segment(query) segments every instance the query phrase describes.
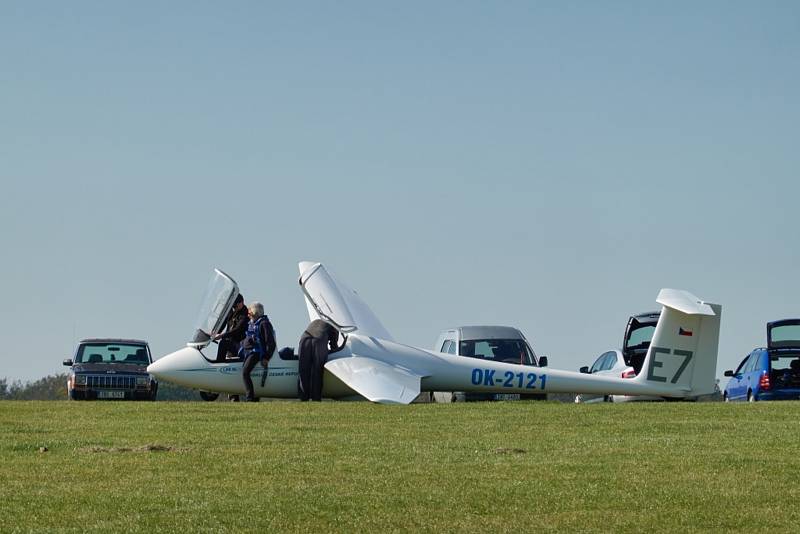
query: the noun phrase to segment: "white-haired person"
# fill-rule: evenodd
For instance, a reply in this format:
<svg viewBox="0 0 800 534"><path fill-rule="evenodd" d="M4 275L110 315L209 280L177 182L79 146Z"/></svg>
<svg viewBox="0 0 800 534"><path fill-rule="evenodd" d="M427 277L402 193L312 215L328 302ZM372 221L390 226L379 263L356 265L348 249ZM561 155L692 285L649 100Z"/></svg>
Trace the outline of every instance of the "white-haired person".
<svg viewBox="0 0 800 534"><path fill-rule="evenodd" d="M259 302L252 302L248 307L248 314L250 318L245 338L242 343L241 351L243 352L244 360L242 375L246 391L245 402L257 402L258 398L255 395L253 383L250 374L258 362L265 368L263 372L267 374L268 362L276 348L274 329L269 319L264 313L263 305Z"/></svg>

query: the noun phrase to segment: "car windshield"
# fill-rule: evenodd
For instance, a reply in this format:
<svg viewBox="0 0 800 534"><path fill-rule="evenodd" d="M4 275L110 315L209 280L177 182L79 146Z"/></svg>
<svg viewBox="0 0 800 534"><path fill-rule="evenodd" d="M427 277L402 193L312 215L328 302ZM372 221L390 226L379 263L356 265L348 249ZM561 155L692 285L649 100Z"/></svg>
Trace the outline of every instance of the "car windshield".
<svg viewBox="0 0 800 534"><path fill-rule="evenodd" d="M536 365L535 355L527 342L521 339L487 339L483 340L460 340L459 355L493 361L530 365Z"/></svg>
<svg viewBox="0 0 800 534"><path fill-rule="evenodd" d="M150 363L150 358L146 346L139 344L117 343L86 343L79 346L74 362L79 363L120 364L146 366Z"/></svg>
<svg viewBox="0 0 800 534"><path fill-rule="evenodd" d="M220 331L235 298L238 294L238 286L229 276L216 269L209 283L198 313L192 338L192 342L208 342L212 336Z"/></svg>

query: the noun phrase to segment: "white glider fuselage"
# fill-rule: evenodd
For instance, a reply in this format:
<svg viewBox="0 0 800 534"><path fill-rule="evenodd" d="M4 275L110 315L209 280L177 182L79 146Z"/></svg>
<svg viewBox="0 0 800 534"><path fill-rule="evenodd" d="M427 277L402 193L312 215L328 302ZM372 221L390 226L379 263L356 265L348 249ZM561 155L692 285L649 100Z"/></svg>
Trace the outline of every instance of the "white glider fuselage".
<svg viewBox="0 0 800 534"><path fill-rule="evenodd" d="M661 386L632 379L590 375L578 372L490 361L436 352L375 338L350 334L343 350L329 356L329 365L358 362L360 358L395 366L398 359L404 363L398 368L411 376L420 375L420 389L409 388L407 392L399 391L402 398L417 396L420 391L470 391L492 393L587 393L609 395L641 395L676 396L676 389L670 385ZM244 389L241 375L242 363L238 361L218 363L207 360L199 349L192 347L185 347L158 360L150 366L149 372L160 379L197 389L233 394L244 394ZM251 374L257 396L268 398L297 398L298 360L282 360L277 354L269 363L266 380L262 381L264 368L257 365ZM323 396L327 398L346 398L360 395L330 372L325 371ZM348 371L352 376L360 372L350 364ZM676 370L673 365L668 371L674 374ZM391 402L386 398L375 401Z"/></svg>
<svg viewBox="0 0 800 534"><path fill-rule="evenodd" d="M629 379L588 375L576 372L482 360L431 351L382 340L350 334L344 348L329 357L329 362L354 360L364 357L389 364L395 361L396 355L402 355L410 374L415 374L412 369L424 372L420 385L420 391L477 391L491 393L571 393L576 392L627 395L675 395L671 389L655 392L651 388ZM244 394L240 360L218 363L207 360L201 351L193 347L185 347L158 360L150 366L149 372L160 379L196 389L233 394ZM269 363L266 380L262 381L264 368L257 365L251 374L257 396L268 398L297 398L298 360L283 360L276 355ZM344 398L359 395L330 372L325 372L323 396L327 398ZM361 356L353 356L353 345ZM418 393L411 389L412 400Z"/></svg>

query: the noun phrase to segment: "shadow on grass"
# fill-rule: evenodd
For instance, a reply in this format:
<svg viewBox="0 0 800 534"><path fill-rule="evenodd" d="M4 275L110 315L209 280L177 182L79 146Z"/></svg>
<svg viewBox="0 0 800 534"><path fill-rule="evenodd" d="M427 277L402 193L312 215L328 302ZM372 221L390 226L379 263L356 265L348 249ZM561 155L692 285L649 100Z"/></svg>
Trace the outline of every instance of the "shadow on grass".
<svg viewBox="0 0 800 534"><path fill-rule="evenodd" d="M113 447L91 446L78 449L78 452L93 453L126 453L131 452L135 453L146 452L184 452L189 450L187 449L155 444L149 444L137 447Z"/></svg>

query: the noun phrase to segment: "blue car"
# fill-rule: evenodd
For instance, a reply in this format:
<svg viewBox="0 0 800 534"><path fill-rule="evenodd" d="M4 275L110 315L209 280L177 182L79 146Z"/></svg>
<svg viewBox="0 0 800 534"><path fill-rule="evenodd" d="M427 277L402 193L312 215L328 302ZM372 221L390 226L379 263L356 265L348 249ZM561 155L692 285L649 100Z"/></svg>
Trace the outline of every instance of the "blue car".
<svg viewBox="0 0 800 534"><path fill-rule="evenodd" d="M755 349L743 359L735 371L727 370L724 375L731 378L724 391L724 401L792 400L800 399L800 319L785 319L767 323L767 347Z"/></svg>

